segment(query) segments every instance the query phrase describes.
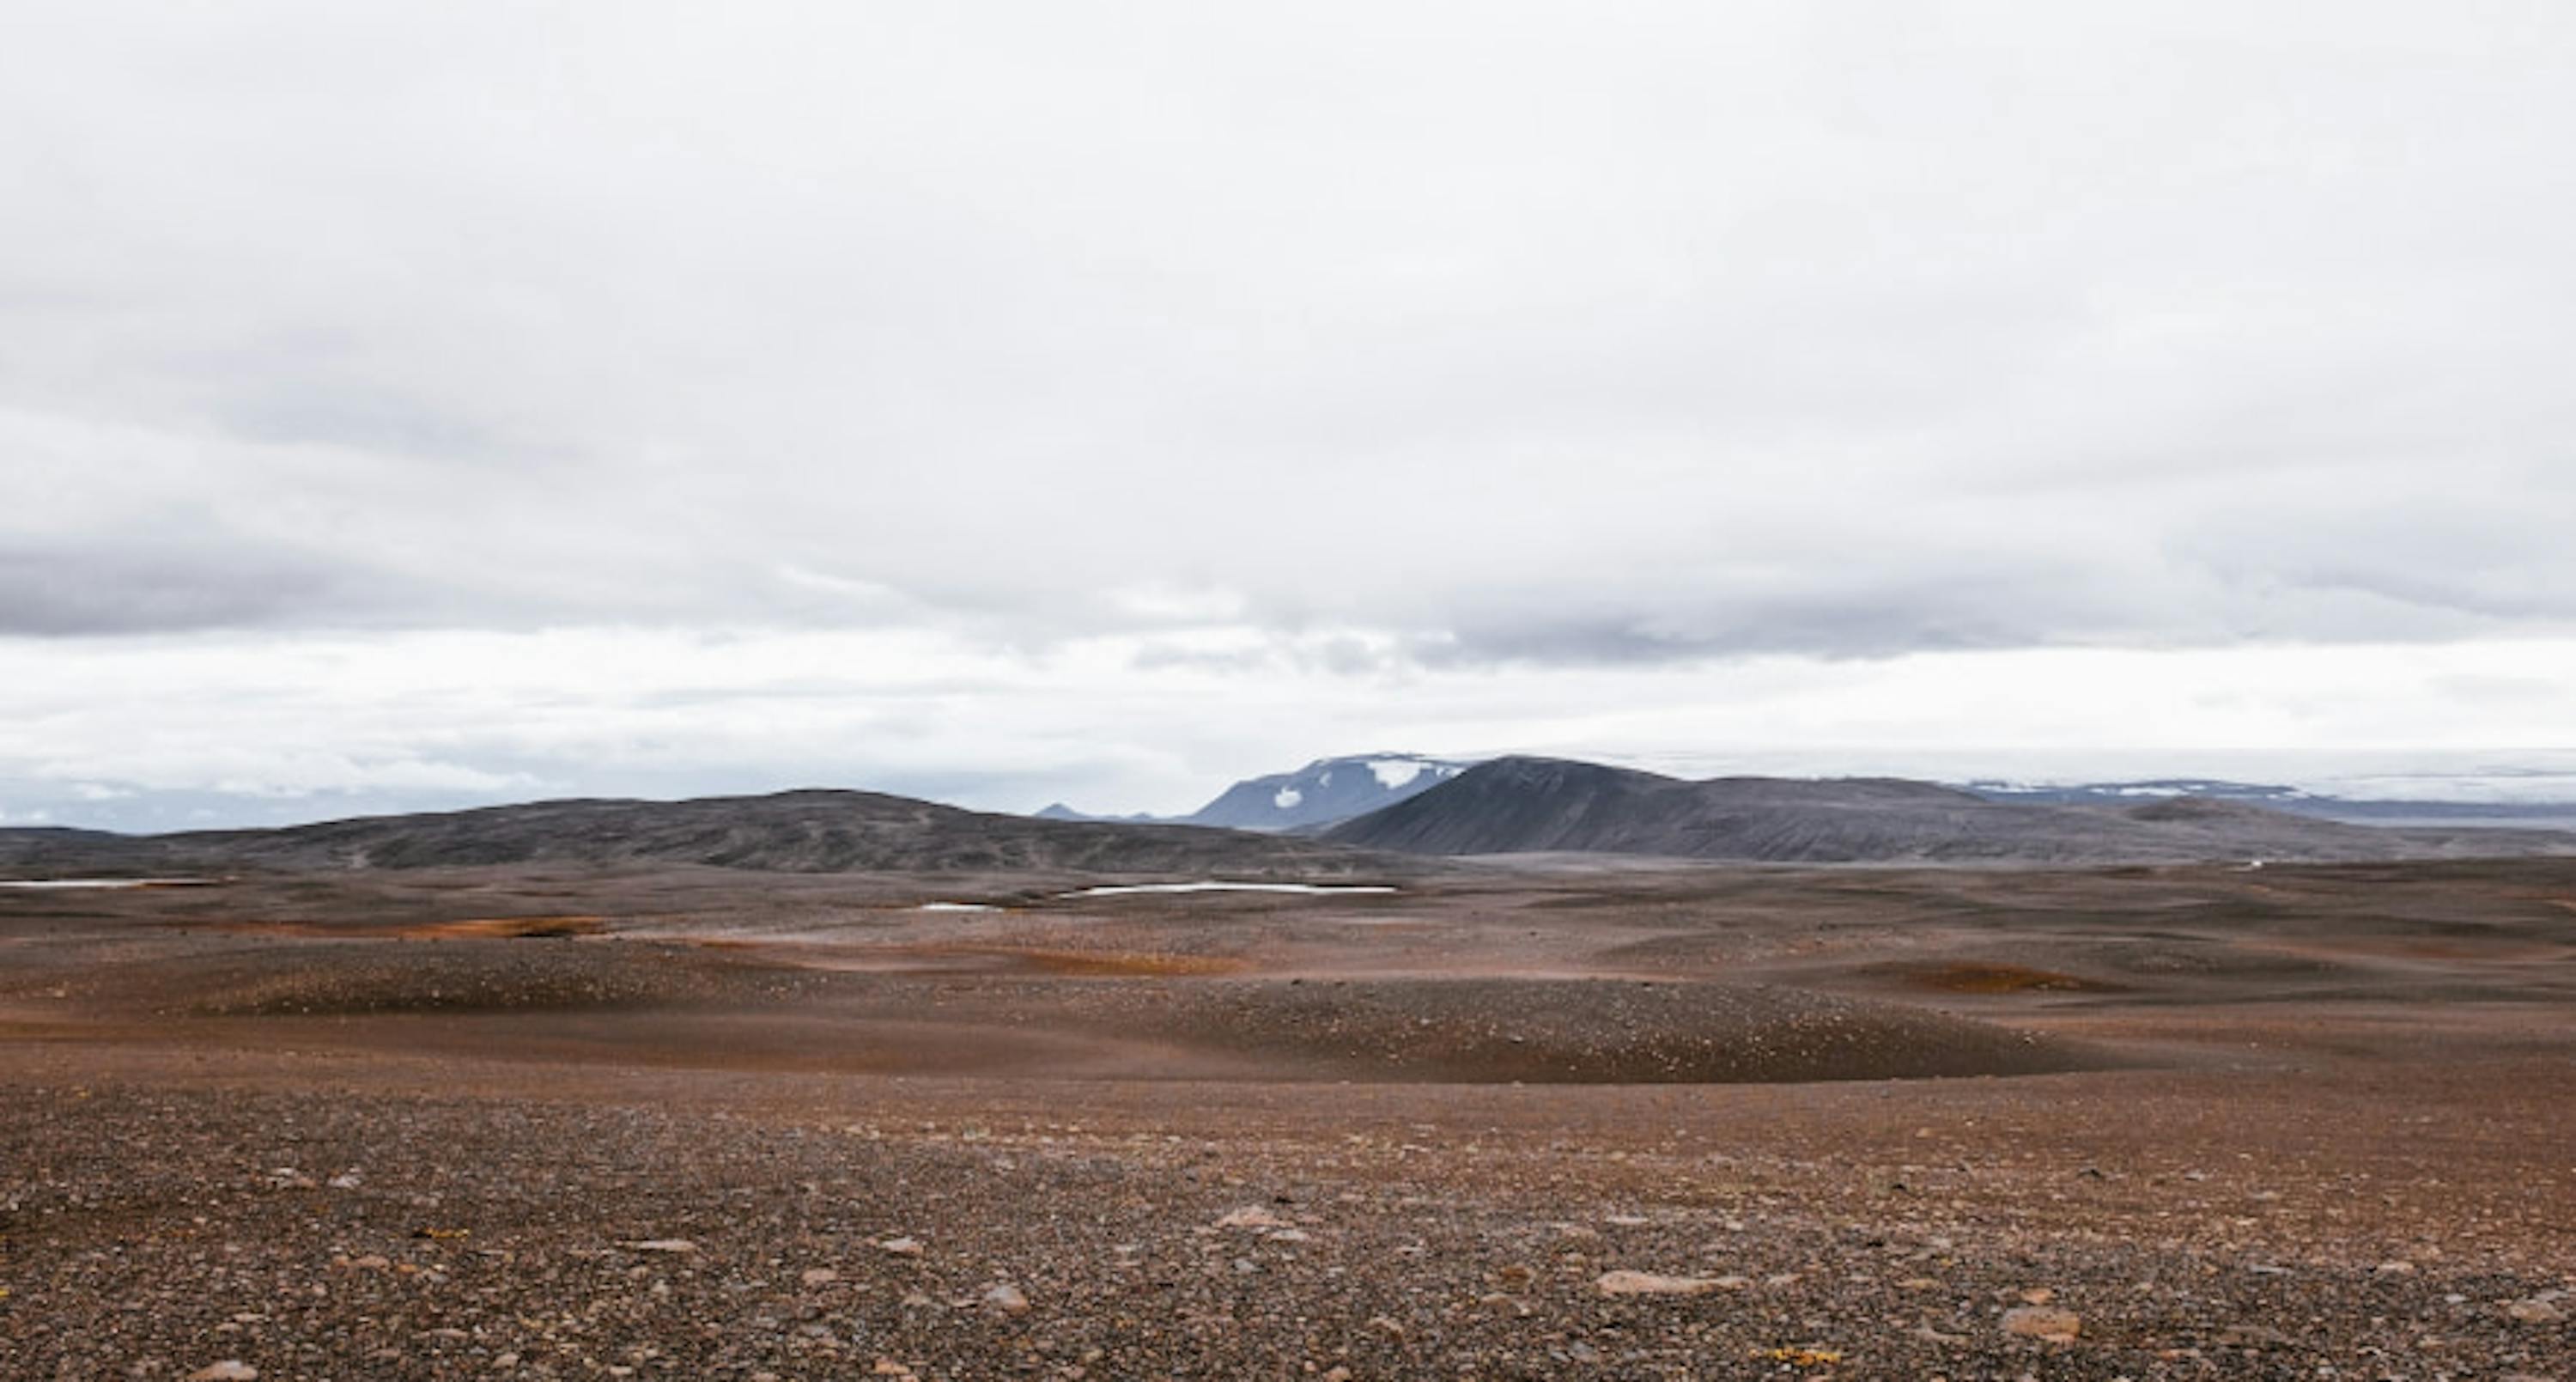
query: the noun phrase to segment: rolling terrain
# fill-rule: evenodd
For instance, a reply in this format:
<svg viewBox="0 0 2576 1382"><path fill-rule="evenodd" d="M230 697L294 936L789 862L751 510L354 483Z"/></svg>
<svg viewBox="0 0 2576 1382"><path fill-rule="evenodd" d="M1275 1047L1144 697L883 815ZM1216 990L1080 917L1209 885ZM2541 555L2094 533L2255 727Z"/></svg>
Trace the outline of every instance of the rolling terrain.
<svg viewBox="0 0 2576 1382"><path fill-rule="evenodd" d="M1454 856L1542 853L1603 853L1749 862L2137 863L2223 860L2359 860L2576 851L2576 835L2545 831L2374 828L2313 819L2234 802L2179 798L2115 807L2000 802L1935 784L1893 779L1820 780L1728 778L1694 782L1633 770L1562 760L1516 757L1485 763L1403 802L1327 829L1318 838L1371 849Z"/></svg>
<svg viewBox="0 0 2576 1382"><path fill-rule="evenodd" d="M1365 892L1092 893L1063 871L822 872L635 863L279 869L195 886L0 894L0 1376L172 1378L981 1377L1650 1378L2559 1377L2576 1361L2576 1167L2576 861L2551 858L2267 867L1444 869Z"/></svg>
<svg viewBox="0 0 2576 1382"><path fill-rule="evenodd" d="M1343 877L1389 863L1357 850L1317 842L1183 826L1036 820L860 791L810 790L755 796L677 801L567 800L442 813L373 817L277 829L124 836L85 831L0 830L0 868L25 874L50 868L153 873L252 868L291 870L384 869L554 863L690 865L774 872L1014 869L1114 874L1224 872L1249 876Z"/></svg>

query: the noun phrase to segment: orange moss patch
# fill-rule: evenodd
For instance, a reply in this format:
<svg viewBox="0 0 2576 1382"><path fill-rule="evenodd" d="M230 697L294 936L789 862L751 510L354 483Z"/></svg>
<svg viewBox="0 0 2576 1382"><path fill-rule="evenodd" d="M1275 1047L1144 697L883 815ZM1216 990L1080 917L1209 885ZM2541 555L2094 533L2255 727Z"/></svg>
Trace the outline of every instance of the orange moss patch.
<svg viewBox="0 0 2576 1382"><path fill-rule="evenodd" d="M404 940L557 938L606 934L607 919L592 915L552 915L504 918L483 918L393 926L373 925L363 921L292 921L232 920L207 923L180 923L183 927L241 934L341 939L389 939Z"/></svg>
<svg viewBox="0 0 2576 1382"><path fill-rule="evenodd" d="M2121 987L2067 974L2008 964L1956 963L1914 971L1911 979L1920 986L1947 992L1978 994L1999 994L2025 992L2117 992Z"/></svg>
<svg viewBox="0 0 2576 1382"><path fill-rule="evenodd" d="M546 916L471 919L418 925L398 929L394 934L409 938L428 939L559 938L605 934L607 930L606 918L594 915L556 915Z"/></svg>
<svg viewBox="0 0 2576 1382"><path fill-rule="evenodd" d="M1047 973L1079 977L1184 977L1237 973L1249 967L1244 961L1224 957L1143 952L1022 951L1033 966Z"/></svg>

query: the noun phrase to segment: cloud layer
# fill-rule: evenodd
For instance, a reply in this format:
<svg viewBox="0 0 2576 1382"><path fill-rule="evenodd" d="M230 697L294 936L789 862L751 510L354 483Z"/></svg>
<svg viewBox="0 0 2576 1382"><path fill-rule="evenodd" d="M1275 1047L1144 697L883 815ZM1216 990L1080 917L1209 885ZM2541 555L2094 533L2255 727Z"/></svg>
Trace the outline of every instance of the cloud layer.
<svg viewBox="0 0 2576 1382"><path fill-rule="evenodd" d="M2018 4L1309 5L1261 16L1198 5L432 5L397 12L288 0L216 7L36 0L1 56L0 362L0 637L416 647L443 634L625 629L656 637L924 639L1033 667L1115 644L1129 701L1104 693L1098 734L1156 700L1157 668L1260 677L1276 657L1340 678L1654 674L1774 655L1832 663L1950 653L2529 643L2575 632L2576 356L2576 13L2530 4L2180 4L2124 15Z"/></svg>

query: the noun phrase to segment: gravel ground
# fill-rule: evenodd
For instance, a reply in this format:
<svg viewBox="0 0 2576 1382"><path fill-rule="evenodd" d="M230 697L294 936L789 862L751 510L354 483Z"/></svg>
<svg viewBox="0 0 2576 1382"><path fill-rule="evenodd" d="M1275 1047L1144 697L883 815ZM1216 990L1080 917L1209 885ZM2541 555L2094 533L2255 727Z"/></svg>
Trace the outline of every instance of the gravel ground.
<svg viewBox="0 0 2576 1382"><path fill-rule="evenodd" d="M698 1378L2213 1378L2576 1379L2576 864L2529 863L2230 873L1718 872L1508 879L1363 900L1027 902L1025 880L865 882L643 875L302 879L120 897L13 898L0 908L0 1379ZM920 898L1022 896L1005 913L918 914Z"/></svg>
<svg viewBox="0 0 2576 1382"><path fill-rule="evenodd" d="M234 1361L266 1378L1019 1376L1670 1377L2564 1377L2576 1352L2576 1272L2564 1228L2513 1223L2516 1199L2543 1216L2571 1203L2567 1177L2484 1199L2279 1157L2166 1170L1980 1156L1955 1125L1908 1163L1892 1125L1923 1114L1913 1098L1870 1123L1874 1144L1837 1159L1831 1129L1863 1105L1729 1139L1727 1108L1688 1110L1669 1141L1467 1132L1460 1122L1544 1114L1488 1102L1430 1123L1384 1123L1392 1106L1363 1100L1340 1136L1281 1138L1276 1119L1318 1130L1312 1108L1263 1112L1258 1090L1171 1123L1154 1106L1111 1097L1100 1125L1030 1117L1038 1092L949 1086L745 1103L716 1075L590 1092L542 1070L473 1096L367 1088L280 1089L283 1057L190 1088L169 1070L0 1088L0 1357L10 1378L189 1377ZM1590 1116L1642 1128L1642 1108L1611 1106Z"/></svg>

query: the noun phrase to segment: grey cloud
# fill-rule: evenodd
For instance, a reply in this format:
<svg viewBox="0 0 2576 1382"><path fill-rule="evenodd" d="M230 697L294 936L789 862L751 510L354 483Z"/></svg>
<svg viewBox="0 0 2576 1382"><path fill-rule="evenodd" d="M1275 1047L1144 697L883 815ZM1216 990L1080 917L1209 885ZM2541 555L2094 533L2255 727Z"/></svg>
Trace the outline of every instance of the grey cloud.
<svg viewBox="0 0 2576 1382"><path fill-rule="evenodd" d="M2294 7L2186 5L2114 18L2043 9L1648 5L1580 16L1558 7L1311 6L1255 24L1202 6L750 6L720 26L647 6L425 7L396 16L286 3L255 24L219 9L43 3L0 62L0 117L42 134L0 150L15 213L0 230L0 405L43 445L55 494L34 514L2 515L16 633L242 627L916 627L1038 652L1071 637L1191 624L1116 598L1143 586L1224 593L1250 632L1355 676L1403 662L1647 663L1773 651L1865 658L1925 649L2435 638L2567 628L2576 615L2576 556L2533 524L2576 503L2562 360L2576 356L2576 193L2557 153L2576 130L2568 14L2386 3L2341 6L2330 27ZM1138 653L1142 670L1242 658L1178 641Z"/></svg>
<svg viewBox="0 0 2576 1382"><path fill-rule="evenodd" d="M0 603L0 634L48 637L172 632L268 623L292 613L303 618L325 603L334 578L329 572L242 554L142 547L102 552L67 551L0 540L0 589L9 593Z"/></svg>

